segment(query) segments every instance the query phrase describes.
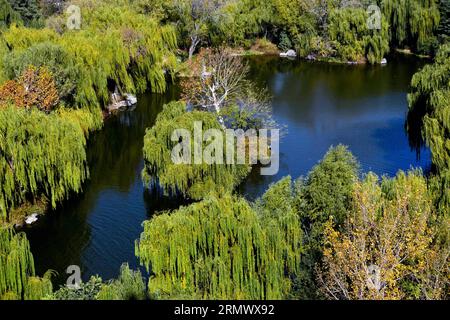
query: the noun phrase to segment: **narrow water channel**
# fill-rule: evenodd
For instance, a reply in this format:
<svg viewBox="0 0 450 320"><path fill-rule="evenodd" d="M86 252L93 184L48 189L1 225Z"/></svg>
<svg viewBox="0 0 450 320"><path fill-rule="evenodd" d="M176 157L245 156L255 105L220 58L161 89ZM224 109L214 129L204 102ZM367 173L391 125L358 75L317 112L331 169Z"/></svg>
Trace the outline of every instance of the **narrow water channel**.
<svg viewBox="0 0 450 320"><path fill-rule="evenodd" d="M391 58L387 66L350 66L283 60L276 58L259 57L250 59L252 70L251 76L259 85L267 87L273 97L274 118L281 124L287 125L288 131L280 146L280 171L276 176L262 177L255 170L238 191L251 200L262 194L269 184L288 174L295 178L306 174L321 158L330 146L341 143L347 145L361 163L361 172L373 171L378 174L394 175L399 170L407 170L412 167L421 167L426 171L430 163L430 156L428 150L422 150L418 159L417 151L410 147L404 127L407 105L406 97L411 77L423 63L409 58ZM105 281L118 275L120 264L127 261L133 269L138 267L138 262L134 254L134 242L142 231L141 223L157 211L176 208L181 204L176 200L168 199L145 190L140 177L143 166L142 151L145 128L151 127L164 103L177 98L177 90L174 85L165 95L146 94L139 97L139 103L135 110L122 113L107 120L103 130L93 135L89 143L88 153L91 178L85 186L82 194L66 202L57 210L40 221L37 226L27 232L36 261L37 272L41 274L48 269L56 270L60 275L59 280L64 279L67 265L80 265L85 280L94 274L99 274Z"/></svg>

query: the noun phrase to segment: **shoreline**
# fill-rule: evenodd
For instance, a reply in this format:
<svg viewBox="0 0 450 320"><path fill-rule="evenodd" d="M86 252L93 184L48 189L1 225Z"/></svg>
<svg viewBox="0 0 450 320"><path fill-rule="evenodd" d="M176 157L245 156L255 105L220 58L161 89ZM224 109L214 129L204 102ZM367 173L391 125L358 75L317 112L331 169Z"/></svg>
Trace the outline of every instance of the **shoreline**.
<svg viewBox="0 0 450 320"><path fill-rule="evenodd" d="M13 226L15 229L20 230L28 228L33 228L39 221L41 217L46 216L52 209L45 200L37 199L34 204L30 203L25 203L18 207L11 210L11 212L21 212L17 216L9 221L1 221L0 226ZM281 57L278 53L259 50L238 48L227 48L225 50L229 51L231 56L242 57L259 57L263 56L276 58L282 60L301 61L313 63L317 62L318 63L357 66L371 65L367 61L361 62L356 62L344 61L331 57L317 57L314 59L309 59L305 57L298 56L294 57ZM132 107L128 107L112 112L108 111L107 106L103 106L102 113L103 123L117 114L123 112L134 109ZM419 59L432 59L432 57L420 55L412 52L406 49L393 49L390 54L397 54L405 56L413 56ZM195 54L192 60L186 60L180 63L181 70L188 69L188 63L191 61L195 63L195 59L199 54ZM186 77L188 78L193 76L184 73L180 70L175 72L175 79ZM25 223L26 219L35 214L40 218L37 221L29 224ZM212 50L212 47L201 48L207 50ZM382 66L382 64L376 64L374 65ZM101 128L95 131L104 130Z"/></svg>

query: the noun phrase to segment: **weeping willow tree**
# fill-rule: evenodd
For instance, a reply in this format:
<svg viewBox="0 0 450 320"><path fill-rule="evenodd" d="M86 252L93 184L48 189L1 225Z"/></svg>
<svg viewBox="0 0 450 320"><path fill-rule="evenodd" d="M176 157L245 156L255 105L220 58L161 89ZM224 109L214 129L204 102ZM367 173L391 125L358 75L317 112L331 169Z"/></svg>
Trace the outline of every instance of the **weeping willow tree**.
<svg viewBox="0 0 450 320"><path fill-rule="evenodd" d="M178 298L182 297L212 299L281 299L287 297L291 289L291 277L298 272L301 249L301 232L297 212L287 203L282 203L284 210L271 211L271 207L266 205L266 200L272 199L272 195L268 195L260 205L267 210L260 215L243 199L226 194L221 197L209 196L202 201L180 209L174 212L161 214L144 223L144 231L136 245L136 253L142 263L152 274L149 283L149 292L151 297L160 298ZM291 180L282 182L282 186L275 187L283 190Z"/></svg>
<svg viewBox="0 0 450 320"><path fill-rule="evenodd" d="M392 46L409 46L415 49L420 49L432 40L434 33L438 26L440 17L438 1L434 0L383 0L381 4L383 12L390 24Z"/></svg>
<svg viewBox="0 0 450 320"><path fill-rule="evenodd" d="M155 92L163 92L166 87L166 73L171 74L174 69L176 62L173 52L177 45L175 29L170 26L160 26L158 21L137 13L124 1L120 1L115 4L104 1L94 2L81 0L73 2L80 6L83 23L81 30L63 30L62 34L48 28L40 29L31 29L13 26L4 33L3 37L12 52L11 58L15 55L25 55L29 58L26 51L34 50L35 46L44 42L59 46L59 50L64 53L64 57L77 72L74 105L80 107L94 108L108 103L110 99L108 84L114 84L121 93L129 92L134 93L144 92L148 88ZM41 61L34 62L31 55L30 64L41 63Z"/></svg>
<svg viewBox="0 0 450 320"><path fill-rule="evenodd" d="M52 292L52 285L48 274L43 278L39 278L35 276L34 262L28 241L24 233L15 234L11 229L0 228L0 300L16 300L21 299L36 300L46 296Z"/></svg>
<svg viewBox="0 0 450 320"><path fill-rule="evenodd" d="M417 127L421 129L423 141L429 146L431 151L433 164L435 165L441 178L437 185L442 193L442 199L441 204L446 204L446 208L450 208L450 123L450 43L441 46L434 63L426 66L420 71L414 75L411 84L411 92L408 96L409 106L409 113L408 117L418 118L420 124L415 127L408 127L409 132Z"/></svg>
<svg viewBox="0 0 450 320"><path fill-rule="evenodd" d="M228 165L223 154L223 164L209 164L205 161L195 165L194 152L194 122L201 122L203 132L209 129L223 130L216 116L208 112L198 111L186 112L186 105L182 102L174 102L164 106L163 110L158 116L154 127L147 131L144 140L144 151L145 167L142 174L145 184L151 184L157 182L168 193L180 193L193 199L200 199L210 192L216 192L231 191L249 172L249 165ZM172 141L171 138L174 132L180 129L186 129L192 137L188 143L192 152L188 156L191 160L190 164L174 163L172 159L172 150L180 141ZM202 151L210 144L206 141L202 141ZM226 146L224 140L224 151Z"/></svg>
<svg viewBox="0 0 450 320"><path fill-rule="evenodd" d="M0 106L0 220L10 221L9 210L27 201L34 201L42 197L48 199L54 208L57 202L65 198L72 192L80 192L82 183L88 176L85 148L86 140L81 127L70 120L66 120L54 113L47 115L35 109L29 111L11 106Z"/></svg>
<svg viewBox="0 0 450 320"><path fill-rule="evenodd" d="M100 291L97 295L96 300L144 300L146 297L146 289L144 281L140 271L134 271L129 268L128 264L122 264L119 277L109 283L103 285Z"/></svg>
<svg viewBox="0 0 450 320"><path fill-rule="evenodd" d="M379 63L389 51L389 45L388 24L384 18L381 19L381 30L374 29L374 30L369 29L367 23L369 16L365 9L359 8L353 8L349 8L335 9L331 10L328 19L328 34L332 45L336 48L336 52L339 58L345 61L361 61L366 59L372 64Z"/></svg>

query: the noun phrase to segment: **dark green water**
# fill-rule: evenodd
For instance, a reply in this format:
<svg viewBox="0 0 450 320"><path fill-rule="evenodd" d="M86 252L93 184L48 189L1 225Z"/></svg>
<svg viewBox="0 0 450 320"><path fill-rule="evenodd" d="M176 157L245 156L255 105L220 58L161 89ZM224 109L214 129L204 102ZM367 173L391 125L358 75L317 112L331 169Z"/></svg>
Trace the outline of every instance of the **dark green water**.
<svg viewBox="0 0 450 320"><path fill-rule="evenodd" d="M388 65L382 67L335 65L284 60L269 58L251 59L253 79L261 86L267 86L273 97L274 116L279 122L288 126L288 133L280 143L280 172L275 176L260 176L257 169L240 188L240 192L251 200L262 193L269 184L289 174L295 178L306 174L323 155L331 145L346 144L361 162L362 172L373 171L379 174L395 175L396 171L417 167L427 169L430 163L430 156L428 150L422 150L420 159L417 158L417 151L410 148L404 125L407 108L406 96L411 77L421 65L419 61L404 58L391 60ZM104 280L117 276L121 264L126 261L134 268L138 267L138 262L134 254L134 242L142 231L141 223L156 211L177 208L181 202L177 199L169 199L144 189L139 175L143 167L142 151L145 129L153 124L164 103L177 98L176 88L172 87L166 95L142 95L135 111L122 113L107 120L104 129L92 137L88 150L91 179L85 186L83 194L65 203L53 213L44 218L28 233L35 258L38 274L52 268L60 273L59 281L63 281L67 265L78 265L82 268L83 278L87 279L91 274L100 274Z"/></svg>

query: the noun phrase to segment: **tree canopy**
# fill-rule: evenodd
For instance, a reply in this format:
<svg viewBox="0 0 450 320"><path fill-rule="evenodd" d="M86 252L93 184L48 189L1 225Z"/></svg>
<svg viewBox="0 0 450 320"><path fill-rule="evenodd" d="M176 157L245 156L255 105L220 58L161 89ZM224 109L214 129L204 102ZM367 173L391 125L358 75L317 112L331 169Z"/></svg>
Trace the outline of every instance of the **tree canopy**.
<svg viewBox="0 0 450 320"><path fill-rule="evenodd" d="M174 29L170 25L160 26L158 21L137 13L124 2L115 5L102 1L97 2L95 11L90 9L88 1L81 0L76 2L80 6L83 19L81 30L66 30L65 24L54 30L50 28L34 29L23 27L11 26L2 36L10 52L6 57L5 70L10 77L17 76L21 69L31 64L38 67L44 65L50 69L56 77L61 96L67 98L74 106L91 108L106 105L109 101L108 82L113 82L121 92L142 92L149 88L155 92L165 91L166 83L165 71L172 72L176 61L172 51L176 48L176 37Z"/></svg>
<svg viewBox="0 0 450 320"><path fill-rule="evenodd" d="M35 277L34 260L31 252L29 243L24 233L15 234L11 229L0 228L0 300L18 300L23 299L36 300L44 297L52 292L52 285L48 274L42 278Z"/></svg>
<svg viewBox="0 0 450 320"><path fill-rule="evenodd" d="M349 213L342 231L338 231L332 223L328 223L324 231L325 239L323 265L319 273L320 288L326 296L332 299L442 299L448 296L448 267L449 247L435 242L438 229L429 223L433 212L432 199L425 180L420 173L405 174L401 172L392 180L386 180L380 185L376 176L371 174L355 185L354 207Z"/></svg>
<svg viewBox="0 0 450 320"><path fill-rule="evenodd" d="M28 200L34 201L40 197L46 197L54 208L57 202L68 197L71 192L80 192L82 183L88 176L85 148L86 140L82 129L73 122L65 119L54 113L47 115L35 109L27 110L11 106L0 106L0 154L1 158L0 165L0 212L2 220L9 220L9 210Z"/></svg>
<svg viewBox="0 0 450 320"><path fill-rule="evenodd" d="M180 193L193 199L201 199L210 192L232 191L249 172L249 167L245 165L226 165L225 151L222 156L223 164L208 164L207 162L195 163L194 154L195 143L194 138L194 128L195 122L201 122L203 133L209 129L223 130L215 114L202 111L187 112L186 106L182 101L166 104L158 116L155 124L152 128L147 130L144 140L144 153L145 167L142 174L146 184L158 183L167 193ZM172 133L178 129L186 129L190 134L191 140L186 142L191 152L186 156L191 160L190 164L177 164L172 161L172 150L180 141L171 141ZM201 141L201 153L210 143L206 141ZM223 150L227 148L225 139L223 139Z"/></svg>
<svg viewBox="0 0 450 320"><path fill-rule="evenodd" d="M176 297L194 297L210 299L280 299L285 297L291 290L290 279L298 270L301 250L301 231L297 214L293 209L271 212L272 193L276 193L276 197L287 190L289 199L290 188L286 189L285 184L290 184L290 179L285 179L273 187L263 199L260 207L265 211L260 215L244 200L227 194L220 196L208 196L202 201L171 213L165 213L157 216L144 224L144 231L136 245L136 252L142 263L153 274L148 283L151 296L162 298L169 296Z"/></svg>
<svg viewBox="0 0 450 320"><path fill-rule="evenodd" d="M440 49L433 64L426 65L423 69L414 75L411 84L411 91L408 96L410 117L418 118L419 124L424 142L429 146L432 156L432 160L438 171L441 181L437 184L441 194L441 204L445 206L448 213L450 201L449 187L450 177L450 124L449 114L450 98L450 44L448 43L440 47ZM410 127L410 131L414 129Z"/></svg>

